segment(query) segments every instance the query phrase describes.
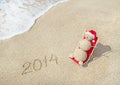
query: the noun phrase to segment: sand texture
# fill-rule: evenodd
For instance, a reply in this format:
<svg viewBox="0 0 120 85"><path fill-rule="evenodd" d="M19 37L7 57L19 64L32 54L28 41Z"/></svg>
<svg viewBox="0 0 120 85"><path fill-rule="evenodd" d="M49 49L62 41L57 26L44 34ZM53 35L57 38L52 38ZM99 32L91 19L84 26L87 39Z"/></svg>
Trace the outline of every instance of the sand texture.
<svg viewBox="0 0 120 85"><path fill-rule="evenodd" d="M120 0L71 0L59 5L53 8L44 15L38 19L34 25L31 30L25 33L3 41L0 41L0 85L120 85L120 29ZM82 39L85 29L92 29L96 30L99 37L99 41L96 47L91 59L88 64L81 67L72 62L68 57L70 53L74 52L76 46L80 39Z"/></svg>

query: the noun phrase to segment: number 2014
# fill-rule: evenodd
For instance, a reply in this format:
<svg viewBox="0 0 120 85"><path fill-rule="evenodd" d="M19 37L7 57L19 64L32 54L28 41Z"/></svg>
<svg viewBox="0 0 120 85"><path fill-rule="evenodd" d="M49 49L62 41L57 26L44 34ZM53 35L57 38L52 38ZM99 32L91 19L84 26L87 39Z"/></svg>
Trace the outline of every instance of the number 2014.
<svg viewBox="0 0 120 85"><path fill-rule="evenodd" d="M33 72L33 71L37 71L41 70L41 69L43 65L43 63L45 63L45 67L47 67L47 60L48 62L46 55L43 60L43 62L39 59L34 59L34 61L32 62L28 62L24 63L22 67L24 68L23 73L22 71L22 75ZM57 56L54 56L52 54L49 60L49 62L54 61L55 61L57 65L58 63L58 61Z"/></svg>

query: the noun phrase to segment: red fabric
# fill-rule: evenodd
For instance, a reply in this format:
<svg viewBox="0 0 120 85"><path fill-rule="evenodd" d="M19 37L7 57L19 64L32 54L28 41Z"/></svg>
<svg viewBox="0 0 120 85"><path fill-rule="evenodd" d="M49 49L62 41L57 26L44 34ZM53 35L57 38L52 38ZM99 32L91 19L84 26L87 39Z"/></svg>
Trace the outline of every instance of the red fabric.
<svg viewBox="0 0 120 85"><path fill-rule="evenodd" d="M96 36L96 32L93 30L89 30L90 33L94 35L94 38L98 37Z"/></svg>

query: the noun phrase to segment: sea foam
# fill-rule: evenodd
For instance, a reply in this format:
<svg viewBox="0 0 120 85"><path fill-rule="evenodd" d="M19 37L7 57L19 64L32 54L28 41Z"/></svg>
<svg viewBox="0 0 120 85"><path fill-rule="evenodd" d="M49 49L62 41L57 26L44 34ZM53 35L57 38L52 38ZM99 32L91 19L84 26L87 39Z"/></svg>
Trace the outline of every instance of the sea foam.
<svg viewBox="0 0 120 85"><path fill-rule="evenodd" d="M41 16L45 13L51 8L54 6L55 6L60 3L62 3L66 1L69 1L67 0L0 0L0 40L2 40L10 38L14 36L25 32L29 30L35 22L35 20Z"/></svg>

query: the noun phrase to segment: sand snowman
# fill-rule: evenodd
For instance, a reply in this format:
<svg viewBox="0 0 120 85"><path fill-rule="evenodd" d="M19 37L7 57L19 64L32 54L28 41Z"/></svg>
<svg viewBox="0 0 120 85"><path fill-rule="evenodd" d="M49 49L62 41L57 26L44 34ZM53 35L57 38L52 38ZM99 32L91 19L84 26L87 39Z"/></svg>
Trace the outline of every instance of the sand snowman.
<svg viewBox="0 0 120 85"><path fill-rule="evenodd" d="M72 53L71 57L73 57L78 60L80 65L83 65L83 61L85 61L87 57L87 52L91 47L91 42L93 42L94 44L95 40L94 42L95 35L94 31L90 30L91 31L86 31L84 37L84 39L80 41L79 42L77 47L73 53Z"/></svg>

